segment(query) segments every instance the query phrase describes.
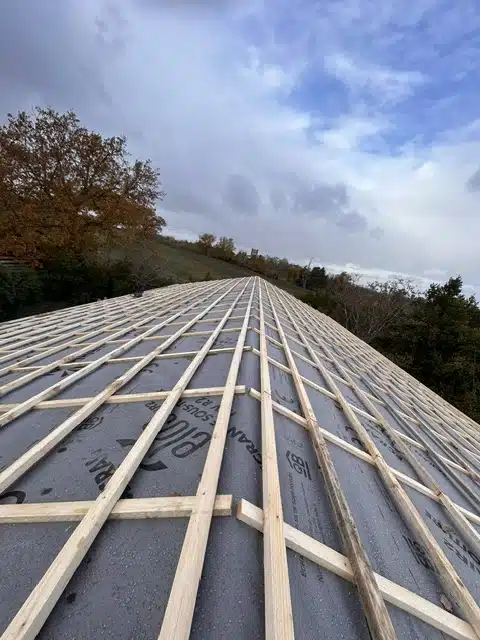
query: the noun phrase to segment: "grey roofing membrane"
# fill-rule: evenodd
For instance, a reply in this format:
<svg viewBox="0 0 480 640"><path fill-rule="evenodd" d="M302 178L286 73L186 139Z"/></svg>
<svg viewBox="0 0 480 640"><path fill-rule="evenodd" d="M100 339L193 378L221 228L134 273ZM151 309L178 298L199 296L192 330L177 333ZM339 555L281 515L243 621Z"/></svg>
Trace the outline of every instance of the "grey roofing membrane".
<svg viewBox="0 0 480 640"><path fill-rule="evenodd" d="M180 285L147 292L140 298L123 297L0 324L0 489L0 638L153 639L159 636L189 517L156 517L151 513L138 519L107 520L42 620L27 633L12 635L13 620L79 523L65 519L24 522L29 505L96 501L122 465L133 447L235 300L229 319L188 382L187 391L169 415L122 493L123 500L195 495L210 446L234 352L246 313L250 310L216 494L234 496L231 515L213 515L190 633L190 638L265 638L265 596L262 534L235 516L241 499L262 508L262 416L261 375L260 304L264 315L278 473L284 522L341 554L345 551L329 495L304 418L304 412L285 347L290 350L329 453L374 572L435 605L430 624L406 605L386 604L398 639L478 637L455 596L447 591L439 569L395 505L364 445L306 345L310 345L390 468L408 479L400 481L415 508L476 603L480 605L480 558L449 517L363 400L366 394L416 458L465 515L472 530L479 537L480 509L478 426L334 322L258 278ZM366 616L355 585L301 553L287 549L288 575L294 630L297 638L367 639L371 637ZM42 449L48 435L157 347L162 351L52 448ZM38 460L12 477L16 461L35 446L43 450ZM86 367L157 325L163 325L130 347L107 359L89 372ZM409 425L422 432L428 449L416 442ZM181 334L184 325L213 304L212 309ZM4 516L9 505L20 505L15 517ZM160 345L178 331L180 335L163 350ZM452 452L451 433L463 434ZM446 631L440 620L447 609L450 613ZM287 345L283 344L277 321L285 333ZM166 391L162 397L137 397ZM345 377L345 369L354 381L355 390Z"/></svg>

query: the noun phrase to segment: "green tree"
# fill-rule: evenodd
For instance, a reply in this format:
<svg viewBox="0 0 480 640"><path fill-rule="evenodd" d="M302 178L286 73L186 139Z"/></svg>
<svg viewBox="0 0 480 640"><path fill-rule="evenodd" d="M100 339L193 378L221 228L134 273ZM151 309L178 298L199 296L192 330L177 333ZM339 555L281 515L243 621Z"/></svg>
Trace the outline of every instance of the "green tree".
<svg viewBox="0 0 480 640"><path fill-rule="evenodd" d="M258 254L251 258L251 268L256 272L262 275L266 275L268 267L267 262L264 256L260 254Z"/></svg>
<svg viewBox="0 0 480 640"><path fill-rule="evenodd" d="M216 256L226 261L231 261L235 254L235 246L233 238L221 236L215 246L215 250Z"/></svg>
<svg viewBox="0 0 480 640"><path fill-rule="evenodd" d="M210 255L213 246L216 240L216 236L212 234L208 233L204 233L199 235L198 243L202 251L206 255Z"/></svg>
<svg viewBox="0 0 480 640"><path fill-rule="evenodd" d="M480 345L480 311L474 297L467 297L462 292L462 280L460 276L451 279L443 285L432 284L426 293L425 300L417 306L413 319L410 348L412 355L410 371L423 382L467 413L477 416L480 408L477 387L477 381L479 370L477 361Z"/></svg>
<svg viewBox="0 0 480 640"><path fill-rule="evenodd" d="M287 281L297 284L299 286L301 286L301 277L303 268L298 265L294 264L290 264L287 273Z"/></svg>
<svg viewBox="0 0 480 640"><path fill-rule="evenodd" d="M0 127L0 253L21 257L33 263L40 261L59 248L81 255L85 251L103 244L110 239L125 240L134 235L155 236L165 224L165 220L156 214L156 203L164 196L159 179L159 173L148 160L131 162L127 150L125 136L104 137L83 127L73 111L61 114L50 108L36 108L33 113L20 112L16 117L8 113L8 122Z"/></svg>
<svg viewBox="0 0 480 640"><path fill-rule="evenodd" d="M289 261L288 260L284 258L280 258L277 263L276 268L278 275L280 279L288 280Z"/></svg>
<svg viewBox="0 0 480 640"><path fill-rule="evenodd" d="M307 281L307 288L315 291L326 287L328 282L328 277L326 271L324 267L314 267L308 276Z"/></svg>
<svg viewBox="0 0 480 640"><path fill-rule="evenodd" d="M13 270L0 264L0 322L17 316L25 309L42 299L43 292L41 279L37 271L30 267L26 267L18 270Z"/></svg>
<svg viewBox="0 0 480 640"><path fill-rule="evenodd" d="M243 266L248 265L249 261L249 257L247 253L244 251L238 251L235 257L235 262Z"/></svg>

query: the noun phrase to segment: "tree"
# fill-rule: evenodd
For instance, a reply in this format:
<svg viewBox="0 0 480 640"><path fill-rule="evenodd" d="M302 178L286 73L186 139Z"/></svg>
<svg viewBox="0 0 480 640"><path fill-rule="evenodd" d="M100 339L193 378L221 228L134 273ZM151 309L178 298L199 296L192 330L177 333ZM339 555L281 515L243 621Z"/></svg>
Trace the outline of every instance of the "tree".
<svg viewBox="0 0 480 640"><path fill-rule="evenodd" d="M248 265L249 261L249 257L247 253L244 251L240 251L236 254L235 258L235 262L243 266Z"/></svg>
<svg viewBox="0 0 480 640"><path fill-rule="evenodd" d="M400 317L409 310L416 292L412 282L401 278L395 278L386 282L373 282L365 286L360 286L360 275L344 272L328 280L327 293L333 306L331 312L334 318L359 337L369 344L388 330L394 324L400 322Z"/></svg>
<svg viewBox="0 0 480 640"><path fill-rule="evenodd" d="M155 203L164 196L159 180L159 172L152 167L150 160L130 162L125 137L104 137L83 127L72 110L62 115L50 108L36 108L33 113L20 112L16 117L8 113L8 122L0 128L0 253L25 258L34 264L58 248L73 251L78 255L113 238L123 240L131 235L154 237L165 224L165 220L156 215Z"/></svg>
<svg viewBox="0 0 480 640"><path fill-rule="evenodd" d="M364 317L362 323L362 332L366 341L370 343L383 332L387 331L393 324L402 324L402 316L411 312L413 302L418 294L413 282L409 279L397 277L384 282L375 281L368 284L367 291L371 294L366 297L364 308Z"/></svg>
<svg viewBox="0 0 480 640"><path fill-rule="evenodd" d="M205 255L209 255L214 244L216 240L215 235L208 233L204 233L199 236L198 243L202 250Z"/></svg>
<svg viewBox="0 0 480 640"><path fill-rule="evenodd" d="M30 267L14 270L0 264L0 321L7 320L13 318L22 313L22 310L42 299L42 285L39 271Z"/></svg>
<svg viewBox="0 0 480 640"><path fill-rule="evenodd" d="M408 348L412 355L409 368L412 373L435 391L470 415L478 417L480 406L477 389L477 381L479 373L478 362L478 355L480 348L480 311L474 297L467 297L462 292L462 277L451 278L444 285L432 284L426 293L425 298L417 307L413 319Z"/></svg>
<svg viewBox="0 0 480 640"><path fill-rule="evenodd" d="M301 284L300 280L302 272L302 268L298 265L294 264L290 264L287 271L287 280L288 282L292 282L301 286Z"/></svg>
<svg viewBox="0 0 480 640"><path fill-rule="evenodd" d="M324 267L314 267L311 271L307 279L307 288L315 291L326 287L328 282L328 277L326 271Z"/></svg>
<svg viewBox="0 0 480 640"><path fill-rule="evenodd" d="M222 235L219 239L215 246L215 252L218 257L226 261L231 261L235 254L235 246L233 238L228 238Z"/></svg>
<svg viewBox="0 0 480 640"><path fill-rule="evenodd" d="M424 296L419 295L411 281L398 278L385 282L374 282L361 286L358 276L343 273L329 278L327 287L314 294L307 294L304 301L328 314L358 336L371 344L415 377L477 421L480 416L480 395L478 391L480 340L480 310L474 297L463 295L461 277L452 278L443 285L432 284Z"/></svg>
<svg viewBox="0 0 480 640"><path fill-rule="evenodd" d="M256 272L262 275L266 275L267 269L267 263L265 257L260 254L255 255L257 256L252 257L251 262L251 268Z"/></svg>
<svg viewBox="0 0 480 640"><path fill-rule="evenodd" d="M289 264L288 260L284 258L279 258L276 267L277 272L280 279L288 280L288 276Z"/></svg>
<svg viewBox="0 0 480 640"><path fill-rule="evenodd" d="M301 284L302 288L306 289L307 285L307 282L311 272L311 265L313 258L311 258L308 264L302 269L301 274Z"/></svg>

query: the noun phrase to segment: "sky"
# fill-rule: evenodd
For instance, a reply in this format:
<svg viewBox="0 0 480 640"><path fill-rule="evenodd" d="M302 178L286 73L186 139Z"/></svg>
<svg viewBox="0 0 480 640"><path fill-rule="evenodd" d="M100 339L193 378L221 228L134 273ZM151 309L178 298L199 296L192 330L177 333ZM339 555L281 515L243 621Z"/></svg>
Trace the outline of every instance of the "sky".
<svg viewBox="0 0 480 640"><path fill-rule="evenodd" d="M359 270L371 280L397 274L413 277L420 285L461 274L467 286L480 293L480 36L480 5L477 0L212 0L2 0L0 7L0 123L11 112L46 104L60 111L73 109L85 125L106 135L126 134L133 156L150 159L159 167L166 196L157 209L168 222L166 233L193 239L202 231L234 237L238 246L304 263L309 261L335 269Z"/></svg>

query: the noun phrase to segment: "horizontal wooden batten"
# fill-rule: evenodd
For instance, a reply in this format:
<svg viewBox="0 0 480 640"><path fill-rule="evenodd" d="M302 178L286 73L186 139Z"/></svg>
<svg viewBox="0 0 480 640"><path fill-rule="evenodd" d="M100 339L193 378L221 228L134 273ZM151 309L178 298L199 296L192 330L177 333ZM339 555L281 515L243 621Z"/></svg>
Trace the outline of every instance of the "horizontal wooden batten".
<svg viewBox="0 0 480 640"><path fill-rule="evenodd" d="M385 600L403 610L458 640L479 640L470 624L446 611L433 603L376 573L375 577L381 593ZM353 583L353 572L348 558L329 547L284 522L285 542L287 547L346 580ZM237 508L237 518L258 531L263 532L263 511L254 505L245 500L241 500Z"/></svg>
<svg viewBox="0 0 480 640"><path fill-rule="evenodd" d="M76 501L72 502L59 502L28 504L0 505L0 524L80 521L93 505L93 501ZM110 514L109 519L138 519L161 518L178 518L189 517L195 508L197 500L196 496L175 496L173 497L143 498L123 499L118 501ZM213 515L218 516L228 516L232 514L232 495L217 495L215 499Z"/></svg>

